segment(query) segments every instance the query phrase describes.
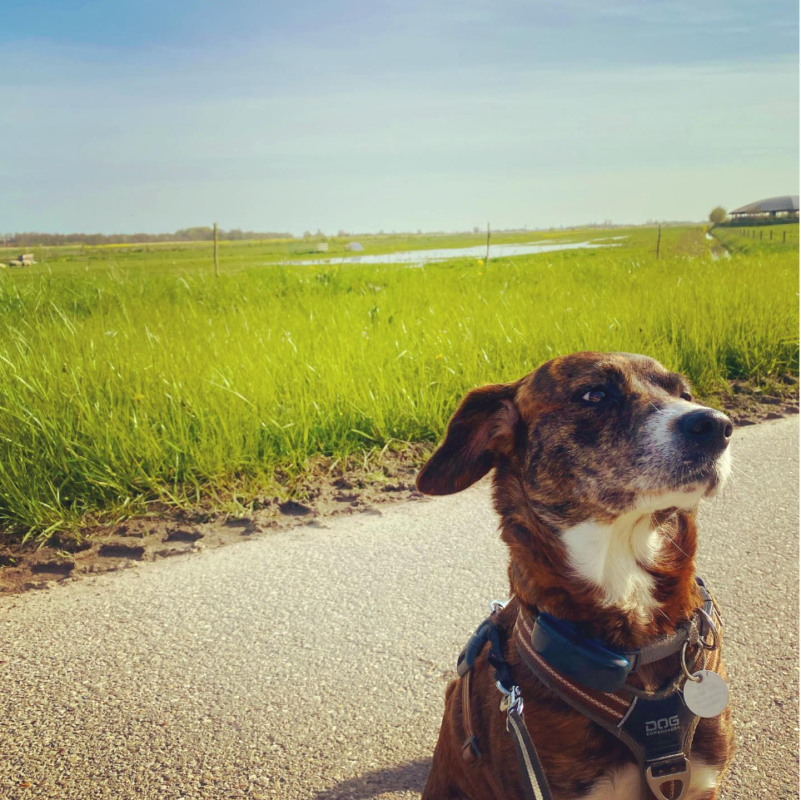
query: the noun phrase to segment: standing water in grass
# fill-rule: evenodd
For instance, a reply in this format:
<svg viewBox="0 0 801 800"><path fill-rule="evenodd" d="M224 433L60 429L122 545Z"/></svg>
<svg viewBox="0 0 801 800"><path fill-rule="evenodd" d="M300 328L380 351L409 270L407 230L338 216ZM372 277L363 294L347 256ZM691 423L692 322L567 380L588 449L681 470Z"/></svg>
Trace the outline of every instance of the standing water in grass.
<svg viewBox="0 0 801 800"><path fill-rule="evenodd" d="M470 257L479 258L487 254L486 244L470 247L404 251L377 255L352 256L335 259L294 261L289 263L300 265L341 264L411 264L416 265L439 262L451 259ZM625 237L611 237L600 240L562 243L547 241L512 244L491 245L490 250L490 258L507 258L515 256L552 252L563 250L617 246L611 240Z"/></svg>

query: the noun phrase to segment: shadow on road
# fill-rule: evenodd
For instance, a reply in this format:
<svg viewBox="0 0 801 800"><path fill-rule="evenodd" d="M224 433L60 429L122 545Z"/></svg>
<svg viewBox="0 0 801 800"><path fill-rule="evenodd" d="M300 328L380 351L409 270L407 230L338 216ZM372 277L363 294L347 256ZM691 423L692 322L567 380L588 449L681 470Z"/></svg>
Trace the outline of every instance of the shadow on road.
<svg viewBox="0 0 801 800"><path fill-rule="evenodd" d="M390 769L375 771L348 780L313 795L312 800L367 800L384 793L410 791L422 792L431 764L431 758L410 762Z"/></svg>

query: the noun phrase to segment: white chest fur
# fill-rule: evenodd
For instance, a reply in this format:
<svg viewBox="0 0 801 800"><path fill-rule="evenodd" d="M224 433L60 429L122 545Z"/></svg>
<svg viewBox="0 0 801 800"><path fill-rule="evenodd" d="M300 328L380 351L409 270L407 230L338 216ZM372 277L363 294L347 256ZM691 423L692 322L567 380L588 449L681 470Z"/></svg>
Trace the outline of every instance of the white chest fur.
<svg viewBox="0 0 801 800"><path fill-rule="evenodd" d="M617 607L626 612L650 616L657 605L653 596L654 582L652 577L643 567L651 564L657 557L663 542L661 535L651 528L651 514L638 511L622 516L610 524L602 524L592 520L581 523L563 532L562 539L567 548L570 564L577 575L600 589L602 593L602 601L605 605Z"/></svg>

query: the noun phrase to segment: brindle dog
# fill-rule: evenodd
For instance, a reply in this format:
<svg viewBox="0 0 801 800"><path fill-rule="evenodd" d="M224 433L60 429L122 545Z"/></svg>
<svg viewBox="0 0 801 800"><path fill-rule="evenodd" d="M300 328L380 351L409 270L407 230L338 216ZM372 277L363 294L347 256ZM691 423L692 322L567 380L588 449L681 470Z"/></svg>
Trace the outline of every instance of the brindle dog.
<svg viewBox="0 0 801 800"><path fill-rule="evenodd" d="M444 441L419 474L416 485L424 493L436 495L460 492L493 470L494 505L501 518L501 536L511 552L508 573L513 600L499 617L507 632L505 653L525 700L524 718L538 751L555 800L586 798L640 798L641 778L632 754L620 741L551 694L522 664L509 634L520 604L578 624L586 634L623 650L639 648L677 630L702 603L695 580L696 510L701 499L715 493L728 478L731 423L724 414L694 403L688 381L650 358L632 354L583 352L551 360L517 382L483 387L469 392L452 418ZM446 693L446 710L423 800L496 800L486 773L506 798L522 798L516 758L485 651L472 671L472 721L483 753L481 770L463 760L464 731L461 693L452 682ZM714 800L733 753L733 734L729 709L718 717L700 720L691 750L692 778L688 800ZM655 688L680 670L679 654L652 665L640 674L646 688Z"/></svg>

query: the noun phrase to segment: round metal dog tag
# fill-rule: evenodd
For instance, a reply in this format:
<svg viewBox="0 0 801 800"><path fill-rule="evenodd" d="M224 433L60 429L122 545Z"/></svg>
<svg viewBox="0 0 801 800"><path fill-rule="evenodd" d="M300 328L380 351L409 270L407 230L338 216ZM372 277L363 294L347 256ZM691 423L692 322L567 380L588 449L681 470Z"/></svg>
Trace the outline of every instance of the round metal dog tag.
<svg viewBox="0 0 801 800"><path fill-rule="evenodd" d="M687 680L684 685L683 692L684 701L687 706L695 715L705 718L712 718L717 716L727 707L729 694L728 687L724 679L716 672L704 669L694 673L693 677L701 678L697 681Z"/></svg>

